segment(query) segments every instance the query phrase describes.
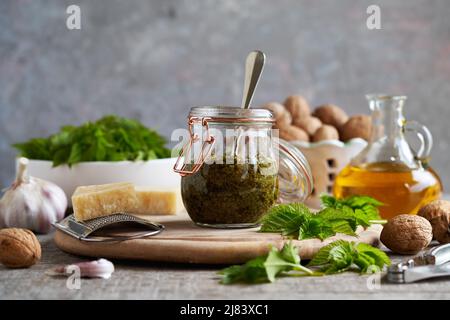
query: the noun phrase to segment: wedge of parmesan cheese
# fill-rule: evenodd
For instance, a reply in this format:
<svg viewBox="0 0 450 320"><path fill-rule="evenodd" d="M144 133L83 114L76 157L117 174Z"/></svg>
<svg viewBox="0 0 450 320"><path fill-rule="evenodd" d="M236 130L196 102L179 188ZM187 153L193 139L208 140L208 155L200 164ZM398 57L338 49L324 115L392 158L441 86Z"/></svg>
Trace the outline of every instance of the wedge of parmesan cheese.
<svg viewBox="0 0 450 320"><path fill-rule="evenodd" d="M180 191L175 189L171 190L162 190L140 186L136 186L135 188L138 201L138 205L134 212L140 215L173 215L181 211L183 207Z"/></svg>
<svg viewBox="0 0 450 320"><path fill-rule="evenodd" d="M183 210L183 206L180 191L175 189L159 189L140 186L134 186L132 183L125 182L109 184L86 186L81 186L76 189L72 197L72 203L75 217L78 222L122 212L123 213L142 215L173 215Z"/></svg>
<svg viewBox="0 0 450 320"><path fill-rule="evenodd" d="M87 220L120 212L131 213L140 205L136 194L134 185L131 183L124 182L122 183L116 183L100 185L84 186L78 187L75 191L72 197L72 202L74 213L76 220L81 221Z"/></svg>

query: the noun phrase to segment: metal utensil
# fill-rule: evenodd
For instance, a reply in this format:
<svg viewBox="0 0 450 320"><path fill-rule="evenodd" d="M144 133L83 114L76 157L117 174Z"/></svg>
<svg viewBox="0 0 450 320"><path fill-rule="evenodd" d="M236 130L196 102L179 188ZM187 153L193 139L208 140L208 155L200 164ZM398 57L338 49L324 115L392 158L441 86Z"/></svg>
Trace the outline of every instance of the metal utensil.
<svg viewBox="0 0 450 320"><path fill-rule="evenodd" d="M245 109L249 108L257 85L264 66L265 60L265 56L263 52L259 51L253 51L249 53L246 59L243 97L241 107Z"/></svg>
<svg viewBox="0 0 450 320"><path fill-rule="evenodd" d="M409 283L435 277L450 276L450 244L447 244L439 246L433 248L428 251L413 258L393 265L389 267L387 275L387 281L395 283Z"/></svg>
<svg viewBox="0 0 450 320"><path fill-rule="evenodd" d="M54 223L54 227L63 232L82 241L93 242L104 242L121 241L146 237L155 235L163 231L165 227L161 224L148 221L126 213L118 213L108 216L96 218L86 221L77 221L73 214L60 221L61 222ZM125 235L103 236L92 236L93 233L109 226L124 224L128 224L131 223L146 227L147 230Z"/></svg>
<svg viewBox="0 0 450 320"><path fill-rule="evenodd" d="M256 88L264 66L265 60L265 54L260 51L256 50L249 53L246 59L245 68L245 74L243 96L241 106L242 109L246 109L250 108L250 105ZM242 126L237 129L237 136L235 142L234 150L234 154L238 154L238 149L244 136L244 129Z"/></svg>

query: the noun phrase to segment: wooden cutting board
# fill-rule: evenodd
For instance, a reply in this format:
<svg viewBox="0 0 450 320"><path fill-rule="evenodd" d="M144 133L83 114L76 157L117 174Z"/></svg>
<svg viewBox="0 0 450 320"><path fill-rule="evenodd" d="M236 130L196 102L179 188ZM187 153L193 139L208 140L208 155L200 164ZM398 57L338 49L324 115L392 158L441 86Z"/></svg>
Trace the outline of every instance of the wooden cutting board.
<svg viewBox="0 0 450 320"><path fill-rule="evenodd" d="M162 233L151 237L112 243L89 243L78 240L60 231L56 231L54 240L57 246L63 251L78 255L100 258L139 260L167 262L206 264L233 264L242 263L268 252L271 245L281 248L288 239L283 238L280 234L258 232L258 228L248 229L235 229L227 230L197 227L190 219L187 214L183 213L176 216L153 216L148 219L164 224L166 228ZM293 240L294 245L298 247L300 256L304 260L309 260L322 247L335 240L340 239L367 243L375 246L379 245L379 237L382 227L377 224L365 230L361 229L357 230L358 237L340 235L321 241L317 239L300 240Z"/></svg>

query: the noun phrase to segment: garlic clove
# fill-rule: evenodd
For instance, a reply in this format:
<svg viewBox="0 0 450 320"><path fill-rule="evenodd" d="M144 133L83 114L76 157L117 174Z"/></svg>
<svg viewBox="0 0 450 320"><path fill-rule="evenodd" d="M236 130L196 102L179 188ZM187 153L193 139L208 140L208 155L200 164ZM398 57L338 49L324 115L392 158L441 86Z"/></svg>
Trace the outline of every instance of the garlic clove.
<svg viewBox="0 0 450 320"><path fill-rule="evenodd" d="M52 269L46 271L46 274L50 276L68 276L73 274L73 268L70 267L75 266L79 268L81 277L90 278L101 278L106 279L110 278L113 272L115 271L113 263L108 260L102 258L98 260L94 261L83 262L67 265L58 266Z"/></svg>

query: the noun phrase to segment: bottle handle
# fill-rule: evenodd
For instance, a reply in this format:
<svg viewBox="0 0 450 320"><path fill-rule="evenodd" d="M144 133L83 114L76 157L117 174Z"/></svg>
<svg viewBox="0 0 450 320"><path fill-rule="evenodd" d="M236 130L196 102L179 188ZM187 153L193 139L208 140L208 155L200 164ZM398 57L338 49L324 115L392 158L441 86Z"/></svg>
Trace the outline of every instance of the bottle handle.
<svg viewBox="0 0 450 320"><path fill-rule="evenodd" d="M404 128L405 131L415 133L418 138L419 138L421 145L418 151L413 150L415 158L425 164L428 162L431 150L433 144L433 140L432 135L429 129L425 126L421 124L416 121L405 121Z"/></svg>

